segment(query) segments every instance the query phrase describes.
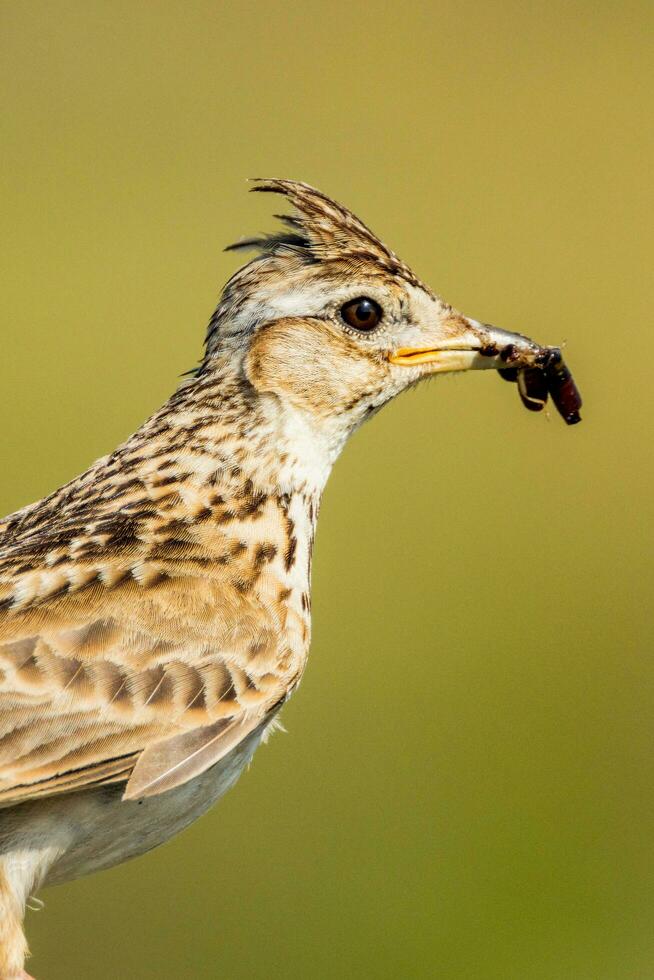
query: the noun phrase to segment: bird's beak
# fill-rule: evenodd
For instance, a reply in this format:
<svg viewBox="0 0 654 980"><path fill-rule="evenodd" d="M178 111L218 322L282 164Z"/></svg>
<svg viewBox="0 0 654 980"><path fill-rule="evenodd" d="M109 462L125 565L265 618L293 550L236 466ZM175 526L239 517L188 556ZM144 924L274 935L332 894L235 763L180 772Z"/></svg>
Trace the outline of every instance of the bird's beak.
<svg viewBox="0 0 654 980"><path fill-rule="evenodd" d="M400 348L388 354L389 362L402 368L414 368L413 374L405 376L410 381L419 380L421 376L435 373L495 368L506 381L516 382L522 403L530 411L541 412L550 396L557 410L567 424L572 425L580 421L581 395L558 347L542 347L523 335L506 331L457 314L451 314L438 327L438 333L433 343ZM428 335L424 332L416 335L417 339L427 339Z"/></svg>
<svg viewBox="0 0 654 980"><path fill-rule="evenodd" d="M402 347L390 353L389 359L392 364L408 367L424 367L426 373L465 371L471 369L496 369L523 368L532 366L543 353L543 348L525 336L510 332L463 316L457 317L455 329L448 330L448 335L430 346Z"/></svg>

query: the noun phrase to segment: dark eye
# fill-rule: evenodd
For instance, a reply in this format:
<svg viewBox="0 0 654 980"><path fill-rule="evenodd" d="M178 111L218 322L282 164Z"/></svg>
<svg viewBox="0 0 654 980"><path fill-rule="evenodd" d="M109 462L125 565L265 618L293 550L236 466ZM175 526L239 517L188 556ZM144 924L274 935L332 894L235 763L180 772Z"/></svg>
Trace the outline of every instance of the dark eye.
<svg viewBox="0 0 654 980"><path fill-rule="evenodd" d="M379 304L369 298L363 297L359 297L349 301L341 308L341 315L346 324L360 331L367 332L372 330L378 325L382 318L383 312Z"/></svg>

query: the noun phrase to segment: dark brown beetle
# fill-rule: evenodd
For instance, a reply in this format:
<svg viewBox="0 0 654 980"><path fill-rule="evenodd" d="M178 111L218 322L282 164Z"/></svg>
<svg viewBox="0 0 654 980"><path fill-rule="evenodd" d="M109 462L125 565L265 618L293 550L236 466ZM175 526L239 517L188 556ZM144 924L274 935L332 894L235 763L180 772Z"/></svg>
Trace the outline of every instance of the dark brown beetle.
<svg viewBox="0 0 654 980"><path fill-rule="evenodd" d="M582 398L570 371L563 360L560 349L552 348L546 352L543 371L547 384L548 391L557 410L568 425L576 424L582 420L579 411L582 405Z"/></svg>
<svg viewBox="0 0 654 980"><path fill-rule="evenodd" d="M571 373L564 361L559 348L542 348L535 358L533 366L521 368L513 367L500 368L498 372L505 380L517 383L520 396L525 407L531 411L541 411L544 407L549 395L560 415L569 426L582 421L579 412L582 405L582 399ZM514 357L514 351L508 349L500 355L509 364Z"/></svg>

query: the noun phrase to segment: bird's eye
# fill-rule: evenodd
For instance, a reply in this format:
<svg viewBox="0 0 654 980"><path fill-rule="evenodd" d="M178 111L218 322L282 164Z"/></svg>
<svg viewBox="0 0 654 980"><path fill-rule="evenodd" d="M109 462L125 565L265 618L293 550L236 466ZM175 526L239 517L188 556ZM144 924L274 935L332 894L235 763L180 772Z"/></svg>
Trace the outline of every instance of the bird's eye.
<svg viewBox="0 0 654 980"><path fill-rule="evenodd" d="M378 325L382 318L383 312L378 303L371 299L366 297L359 297L349 301L341 307L341 315L346 324L360 331L365 332L371 331Z"/></svg>

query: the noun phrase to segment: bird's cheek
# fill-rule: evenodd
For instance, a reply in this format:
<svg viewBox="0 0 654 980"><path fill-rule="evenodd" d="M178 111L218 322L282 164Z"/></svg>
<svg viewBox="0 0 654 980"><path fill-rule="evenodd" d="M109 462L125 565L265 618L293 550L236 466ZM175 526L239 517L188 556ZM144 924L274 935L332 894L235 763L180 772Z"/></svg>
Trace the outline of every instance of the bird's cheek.
<svg viewBox="0 0 654 980"><path fill-rule="evenodd" d="M254 338L245 360L246 375L254 387L262 393L272 393L317 416L332 416L340 410L345 410L364 394L370 384L369 369L364 360L353 355L346 342L333 336L319 322L290 320L278 320L261 330Z"/></svg>

